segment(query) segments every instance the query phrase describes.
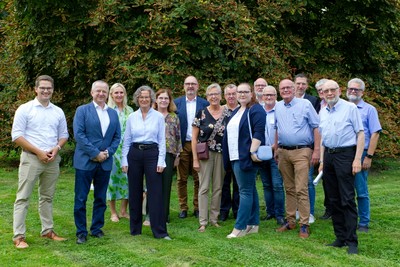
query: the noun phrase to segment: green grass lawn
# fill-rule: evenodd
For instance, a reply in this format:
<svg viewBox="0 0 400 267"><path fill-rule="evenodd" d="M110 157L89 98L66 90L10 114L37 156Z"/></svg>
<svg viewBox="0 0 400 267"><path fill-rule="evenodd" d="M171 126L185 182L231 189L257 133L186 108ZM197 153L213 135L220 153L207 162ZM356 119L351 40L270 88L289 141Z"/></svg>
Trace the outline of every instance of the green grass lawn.
<svg viewBox="0 0 400 267"><path fill-rule="evenodd" d="M124 218L118 223L111 223L109 210L106 211L105 237L100 239L89 238L85 245L75 245L75 229L73 217L74 181L74 170L70 168L63 168L58 184L54 202L55 232L69 240L60 243L40 238L40 224L37 208L37 189L33 195L27 218L27 241L30 247L24 250L17 250L12 243L12 222L13 204L17 187L17 168L0 168L0 266L400 266L400 211L399 207L400 193L400 160L387 160L378 166L385 166L385 170L375 171L370 175L369 183L372 219L369 233L359 233L359 255L348 255L346 248L338 249L324 246L335 239L330 221L317 220L323 213L323 193L321 184L317 185L316 221L311 227L311 235L309 239L303 240L298 237L298 230L282 233L275 233L276 224L274 220L261 222L259 234L252 235L237 239L230 240L225 237L233 229L234 219L223 222L221 228L208 227L205 233L197 233L198 221L191 215L185 220L178 219L178 206L175 181L173 187L171 206L171 221L167 228L174 241L158 240L153 238L150 228L145 227L141 236L132 237L129 233L129 222ZM262 212L260 216L266 216L260 181L257 182ZM92 195L88 206L91 213Z"/></svg>

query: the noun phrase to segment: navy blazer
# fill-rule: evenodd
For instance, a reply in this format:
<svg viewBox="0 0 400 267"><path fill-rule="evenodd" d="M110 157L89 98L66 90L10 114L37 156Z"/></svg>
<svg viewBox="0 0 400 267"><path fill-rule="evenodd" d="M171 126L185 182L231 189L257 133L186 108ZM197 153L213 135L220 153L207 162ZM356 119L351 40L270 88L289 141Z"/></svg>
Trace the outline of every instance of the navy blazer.
<svg viewBox="0 0 400 267"><path fill-rule="evenodd" d="M113 160L112 156L116 151L120 142L121 132L119 120L117 112L113 108L108 108L107 110L110 120L109 126L104 137L103 138L100 121L93 102L78 107L74 117L73 124L74 137L76 141L76 145L73 164L74 168L82 170L93 170L99 163L92 160L94 158L102 151L108 150L109 154L109 158L100 164L103 170L111 172Z"/></svg>
<svg viewBox="0 0 400 267"><path fill-rule="evenodd" d="M179 119L180 124L181 136L182 146L184 146L186 139L187 131L188 127L191 127L192 122L189 123L187 120L186 98L186 97L187 96L182 96L174 100L175 104L177 107L177 112ZM209 102L203 98L197 96L196 99L196 110L195 115L200 110L204 109L205 108L209 105Z"/></svg>
<svg viewBox="0 0 400 267"><path fill-rule="evenodd" d="M239 125L239 156L240 168L244 171L252 169L257 163L254 163L251 158L250 152L251 142L250 133L247 115L249 113L250 120L250 124L252 132L253 138L257 139L261 141L261 145L265 145L265 133L266 117L266 113L263 107L259 104L255 104L249 109L247 108L244 112L241 118ZM227 126L225 129L223 140L223 154L224 166L226 170L230 170L231 168L228 145L228 137ZM236 114L239 108L234 111L230 117L231 118Z"/></svg>
<svg viewBox="0 0 400 267"><path fill-rule="evenodd" d="M305 99L309 100L312 104L316 112L319 113L320 109L320 99L314 96L310 95L306 93L305 92L304 99Z"/></svg>

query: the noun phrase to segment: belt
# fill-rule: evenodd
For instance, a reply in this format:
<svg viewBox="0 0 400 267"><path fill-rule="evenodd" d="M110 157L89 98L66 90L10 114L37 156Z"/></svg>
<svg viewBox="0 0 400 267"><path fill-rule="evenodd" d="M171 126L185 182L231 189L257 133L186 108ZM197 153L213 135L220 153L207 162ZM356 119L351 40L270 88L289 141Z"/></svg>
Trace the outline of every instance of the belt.
<svg viewBox="0 0 400 267"><path fill-rule="evenodd" d="M327 153L332 154L344 152L352 151L356 150L356 146L348 146L346 147L342 147L330 148L326 147L325 150Z"/></svg>
<svg viewBox="0 0 400 267"><path fill-rule="evenodd" d="M157 148L158 146L158 144L156 143L149 144L137 143L132 143L132 145L133 147L138 149L141 150L146 150L154 148Z"/></svg>
<svg viewBox="0 0 400 267"><path fill-rule="evenodd" d="M311 149L313 148L312 145L305 145L291 146L287 146L279 145L279 149L280 148L288 150L293 150L305 148L311 148Z"/></svg>

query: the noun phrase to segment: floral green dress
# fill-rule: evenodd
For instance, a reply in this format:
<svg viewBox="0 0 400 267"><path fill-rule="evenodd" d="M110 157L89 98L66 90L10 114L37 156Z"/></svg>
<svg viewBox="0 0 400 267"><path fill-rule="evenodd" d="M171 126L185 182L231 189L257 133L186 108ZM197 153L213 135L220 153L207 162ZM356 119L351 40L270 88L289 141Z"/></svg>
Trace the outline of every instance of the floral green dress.
<svg viewBox="0 0 400 267"><path fill-rule="evenodd" d="M122 168L121 164L122 158L122 147L126 125L127 118L134 110L128 106L122 110L124 111L119 112L118 107L115 107L115 109L118 113L121 129L121 140L116 152L113 156L113 166L111 171L109 183L107 193L107 200L113 200L128 199L128 183L127 174L122 172Z"/></svg>

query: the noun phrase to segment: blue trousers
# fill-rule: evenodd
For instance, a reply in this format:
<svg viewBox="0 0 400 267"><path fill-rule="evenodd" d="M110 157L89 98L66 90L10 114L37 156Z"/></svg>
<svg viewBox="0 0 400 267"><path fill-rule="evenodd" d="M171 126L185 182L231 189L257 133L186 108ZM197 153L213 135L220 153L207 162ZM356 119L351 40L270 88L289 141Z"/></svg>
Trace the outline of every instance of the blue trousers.
<svg viewBox="0 0 400 267"><path fill-rule="evenodd" d="M75 188L74 211L74 217L76 228L77 228L76 235L82 235L87 236L88 232L87 230L86 211L86 204L88 195L90 191L90 186L93 180L94 190L94 196L92 216L92 223L90 229L91 233L95 235L99 233L104 225L104 215L106 208L106 194L110 177L110 171L104 171L99 163L96 168L88 171L84 170L76 169L75 174Z"/></svg>
<svg viewBox="0 0 400 267"><path fill-rule="evenodd" d="M355 187L357 195L358 213L359 220L358 224L361 226L366 226L368 227L370 220L370 201L368 187L368 170L361 170L360 172L356 174L355 179ZM363 153L362 158L362 162L363 162L367 153L366 149Z"/></svg>

